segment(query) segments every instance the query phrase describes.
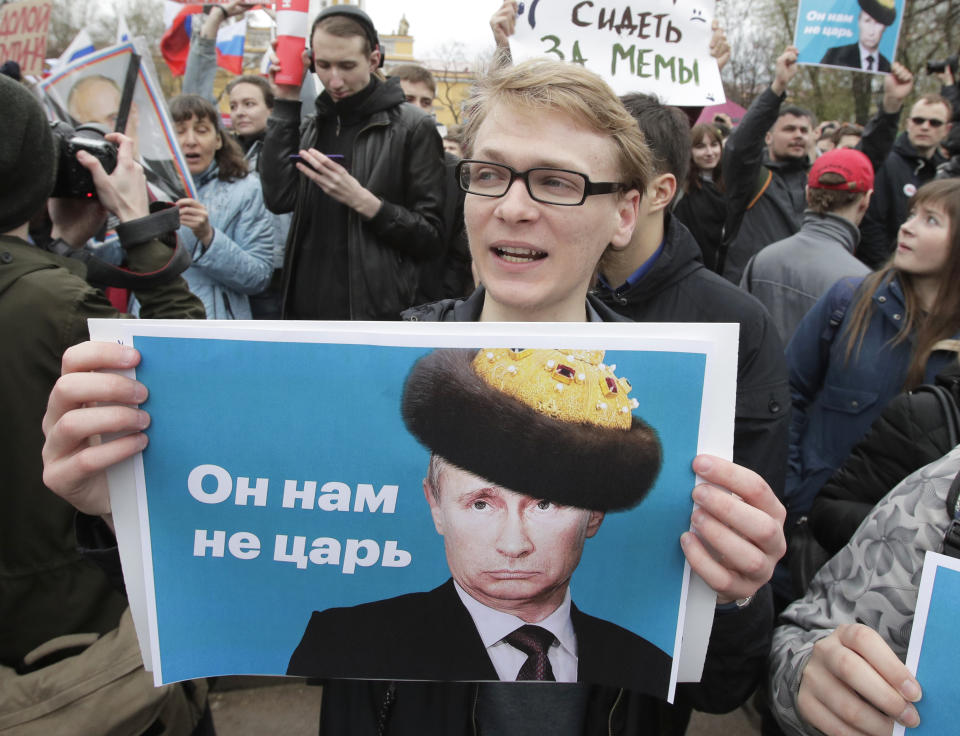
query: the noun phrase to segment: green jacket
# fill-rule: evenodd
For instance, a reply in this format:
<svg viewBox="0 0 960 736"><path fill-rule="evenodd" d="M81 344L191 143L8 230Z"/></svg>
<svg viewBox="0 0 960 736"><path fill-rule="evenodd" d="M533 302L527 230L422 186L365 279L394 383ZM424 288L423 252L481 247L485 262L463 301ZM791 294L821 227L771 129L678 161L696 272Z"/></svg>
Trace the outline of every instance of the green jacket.
<svg viewBox="0 0 960 736"><path fill-rule="evenodd" d="M85 266L78 261L52 254L15 237L0 236L0 342L3 358L0 364L0 664L13 666L38 645L56 636L84 632L106 632L116 626L126 600L109 586L102 571L79 558L73 528L73 508L43 486L41 451L44 439L40 426L50 392L60 373L62 353L70 346L88 339L87 318L126 317L115 310L102 292L85 283ZM203 304L190 293L183 278L178 278L169 284L136 292L143 317L204 319ZM169 257L170 249L156 240L128 251L129 268L146 273L160 267Z"/></svg>

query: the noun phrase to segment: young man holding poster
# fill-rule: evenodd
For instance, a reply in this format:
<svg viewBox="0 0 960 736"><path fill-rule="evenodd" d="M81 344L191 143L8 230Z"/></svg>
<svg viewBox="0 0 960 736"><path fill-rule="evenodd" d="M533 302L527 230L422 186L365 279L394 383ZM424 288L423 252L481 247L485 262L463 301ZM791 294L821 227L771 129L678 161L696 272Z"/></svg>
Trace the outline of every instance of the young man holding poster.
<svg viewBox="0 0 960 736"><path fill-rule="evenodd" d="M607 248L624 248L630 239L649 169L649 155L638 127L608 86L589 71L556 62L536 61L493 73L476 91L465 136L469 160L461 165L461 185L467 192L465 218L474 262L483 287L465 301L443 302L413 311L409 318L450 321L614 321L620 319L587 293L598 262ZM678 687L680 705L672 708L652 697L611 688L570 683L530 688L501 683L431 683L333 680L325 682L321 732L333 734L523 734L644 733L683 734L692 705L713 711L733 708L750 694L764 667L772 614L767 583L785 547L782 525L786 513L766 483L752 471L716 457L697 456L692 466L704 482L694 489L693 530L679 539L691 567L718 593L718 604L702 682ZM134 407L91 408L87 402L104 401L138 405L147 398L147 386L115 375L88 371L134 367L139 361L137 350L116 345L87 343L67 352L63 376L52 393L46 418L46 479L51 488L87 514L101 514L111 521L104 469L146 447L149 415ZM129 433L105 444L91 444L96 435L112 431Z"/></svg>

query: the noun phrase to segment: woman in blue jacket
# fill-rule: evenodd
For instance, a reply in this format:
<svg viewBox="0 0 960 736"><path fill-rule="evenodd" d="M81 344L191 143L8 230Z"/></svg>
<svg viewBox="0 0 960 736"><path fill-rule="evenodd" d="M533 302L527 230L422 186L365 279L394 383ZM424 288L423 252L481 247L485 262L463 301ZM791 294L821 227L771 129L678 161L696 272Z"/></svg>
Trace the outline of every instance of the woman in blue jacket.
<svg viewBox="0 0 960 736"><path fill-rule="evenodd" d="M960 191L960 180L954 179L928 183L914 196L908 217L899 230L895 254L881 270L862 279L843 279L833 286L804 318L786 349L793 404L789 463L786 486L788 525L809 511L816 493L843 462L887 404L898 392L931 382L955 355L942 340L960 337Z"/></svg>
<svg viewBox="0 0 960 736"><path fill-rule="evenodd" d="M273 271L272 256L275 235L272 217L265 207L258 175L249 172L242 150L222 129L218 112L210 102L197 95L181 95L170 101L170 112L175 124L178 141L197 188L198 199L184 198L177 202L181 220L179 237L192 256L193 264L184 274L191 289L204 303L208 319L251 319L248 295L260 293L269 282Z"/></svg>

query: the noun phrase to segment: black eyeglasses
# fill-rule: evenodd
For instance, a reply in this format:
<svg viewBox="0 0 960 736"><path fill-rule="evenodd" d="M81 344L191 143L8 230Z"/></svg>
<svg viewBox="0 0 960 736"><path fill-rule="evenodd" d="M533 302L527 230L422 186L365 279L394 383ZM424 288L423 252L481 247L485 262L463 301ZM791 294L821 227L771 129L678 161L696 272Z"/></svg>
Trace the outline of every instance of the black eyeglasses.
<svg viewBox="0 0 960 736"><path fill-rule="evenodd" d="M928 122L932 128L938 128L944 125L945 121L943 120L918 116L914 116L909 119L915 125L920 126Z"/></svg>
<svg viewBox="0 0 960 736"><path fill-rule="evenodd" d="M457 163L456 174L460 188L466 193L495 198L504 196L517 178L524 180L529 196L534 200L542 203L564 206L578 206L583 204L588 196L611 193L629 189L627 185L616 182L591 182L587 175L576 171L547 167L537 167L520 172L506 165L484 161L465 159Z"/></svg>

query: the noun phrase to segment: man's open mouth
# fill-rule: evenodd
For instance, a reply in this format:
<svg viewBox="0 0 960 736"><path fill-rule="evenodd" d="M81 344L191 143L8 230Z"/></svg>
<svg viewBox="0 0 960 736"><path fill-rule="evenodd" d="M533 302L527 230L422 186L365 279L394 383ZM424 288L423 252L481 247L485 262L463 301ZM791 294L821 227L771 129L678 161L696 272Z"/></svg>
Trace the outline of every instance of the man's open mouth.
<svg viewBox="0 0 960 736"><path fill-rule="evenodd" d="M543 259L547 257L547 253L537 250L528 248L516 247L495 247L494 250L499 257L510 263L527 263Z"/></svg>

